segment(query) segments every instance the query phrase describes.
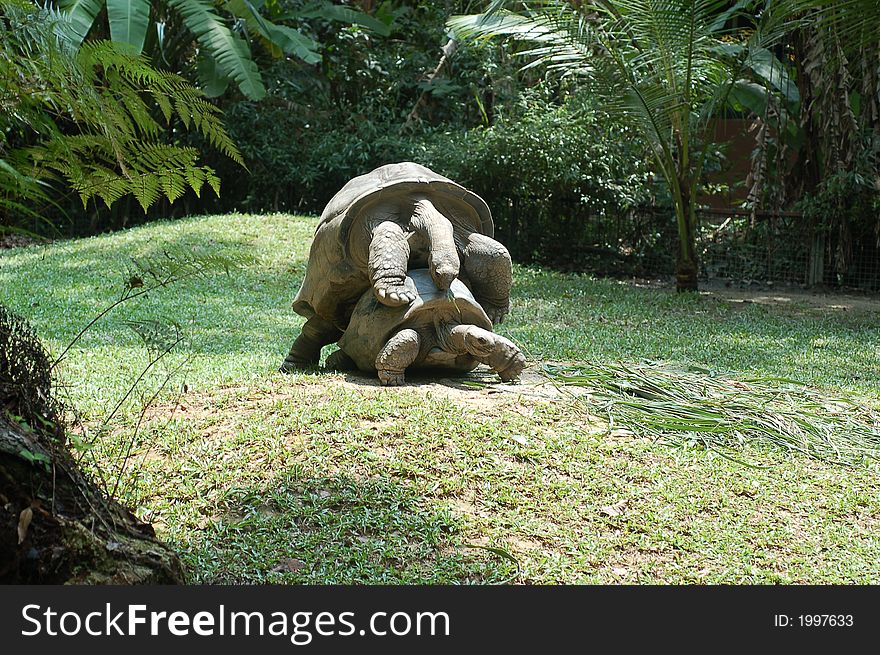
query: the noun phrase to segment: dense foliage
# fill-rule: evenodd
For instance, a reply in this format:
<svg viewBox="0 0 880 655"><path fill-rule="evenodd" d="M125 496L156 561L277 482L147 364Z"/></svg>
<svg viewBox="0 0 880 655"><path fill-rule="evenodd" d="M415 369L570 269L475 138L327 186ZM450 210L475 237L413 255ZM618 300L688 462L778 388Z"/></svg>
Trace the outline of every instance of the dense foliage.
<svg viewBox="0 0 880 655"><path fill-rule="evenodd" d="M386 162L416 160L484 195L492 208L500 236L521 261L549 261L568 252L571 242L587 238L592 222L617 215L645 198L643 149L631 133L616 127L602 108L572 87L542 78L544 74L523 72L503 46L482 48L456 42L448 57L443 52L449 40L444 24L451 11L467 9L467 2L448 8L427 3L398 7L389 39L381 38L355 25L341 29L316 21L312 31L323 46L323 63L314 69L281 61L264 72L269 91L265 101L233 100L225 106L230 132L240 147L252 175L225 187L222 207L254 211L291 209L319 213L327 201L347 180Z"/></svg>
<svg viewBox="0 0 880 655"><path fill-rule="evenodd" d="M249 103L242 103L229 111L231 129L235 135L238 125L262 127L239 141L254 176L241 184L242 207L252 210L297 209L319 213L328 199L350 178L385 163L403 160L416 160L482 194L493 210L498 234L520 260L541 262L563 254L580 237L587 239L592 222L618 215L644 200L646 171L641 150L626 130L610 128L606 115L579 96L560 102L549 99L543 86L500 111L492 125L459 129L454 125L422 126L412 133L400 134L399 123L364 120L338 131L314 118L318 125L303 125L301 115L278 107L262 112Z"/></svg>
<svg viewBox="0 0 880 655"><path fill-rule="evenodd" d="M587 98L576 96L560 103L530 93L491 126L474 128L466 132L445 132L433 135L413 157L479 191L495 212L497 234L521 261L563 264L583 256L586 249L594 247L605 223L614 220L648 199L648 171L637 137L625 127L615 127L609 116Z"/></svg>
<svg viewBox="0 0 880 655"><path fill-rule="evenodd" d="M0 75L4 80L0 93L0 228L9 230L21 225L21 220L46 218L39 206L51 203L49 183L55 183L55 193L71 190L84 205L98 197L108 206L130 193L145 210L163 196L173 202L189 189L197 195L205 183L218 192L220 182L212 167L199 163L199 150L173 141L168 132L171 123L198 133L205 144L216 147L224 156L241 163L240 155L223 128L217 108L179 76L153 69L146 60L120 45L104 41L91 42L75 50L70 40L70 22L63 16L25 3L4 1L0 18Z"/></svg>

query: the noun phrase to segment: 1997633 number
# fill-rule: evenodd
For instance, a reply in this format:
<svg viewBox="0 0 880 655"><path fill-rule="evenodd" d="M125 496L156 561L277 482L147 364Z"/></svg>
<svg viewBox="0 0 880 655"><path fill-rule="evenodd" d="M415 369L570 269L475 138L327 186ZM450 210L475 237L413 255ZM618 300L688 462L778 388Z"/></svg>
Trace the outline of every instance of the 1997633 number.
<svg viewBox="0 0 880 655"><path fill-rule="evenodd" d="M778 614L774 616L774 627L852 627L854 624L854 617L850 614L802 614L795 616L791 616L783 614Z"/></svg>
<svg viewBox="0 0 880 655"><path fill-rule="evenodd" d="M807 614L797 616L798 624L803 627L849 627L853 625L853 616L840 614Z"/></svg>

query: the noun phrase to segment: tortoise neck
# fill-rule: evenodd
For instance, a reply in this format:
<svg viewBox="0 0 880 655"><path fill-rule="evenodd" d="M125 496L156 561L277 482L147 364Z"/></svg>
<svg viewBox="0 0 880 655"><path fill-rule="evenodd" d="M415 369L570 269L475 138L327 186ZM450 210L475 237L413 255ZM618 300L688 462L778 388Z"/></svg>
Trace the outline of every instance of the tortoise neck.
<svg viewBox="0 0 880 655"><path fill-rule="evenodd" d="M461 336L456 330L461 324L457 322L441 321L435 324L435 329L439 344L441 349L447 352L465 352L462 350L463 342Z"/></svg>

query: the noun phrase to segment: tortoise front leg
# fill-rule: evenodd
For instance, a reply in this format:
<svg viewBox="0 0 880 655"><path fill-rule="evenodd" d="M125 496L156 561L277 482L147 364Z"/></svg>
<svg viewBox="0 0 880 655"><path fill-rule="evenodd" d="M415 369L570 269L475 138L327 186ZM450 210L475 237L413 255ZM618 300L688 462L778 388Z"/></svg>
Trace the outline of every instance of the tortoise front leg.
<svg viewBox="0 0 880 655"><path fill-rule="evenodd" d="M398 386L404 383L404 371L417 359L420 348L420 338L417 331L410 329L404 329L392 336L376 357L375 364L381 384L388 386Z"/></svg>
<svg viewBox="0 0 880 655"><path fill-rule="evenodd" d="M410 252L410 247L406 233L400 225L392 221L381 221L373 231L369 249L368 274L378 301L385 305L394 307L411 303L416 297L414 290L406 287L406 275Z"/></svg>
<svg viewBox="0 0 880 655"><path fill-rule="evenodd" d="M336 341L342 336L342 332L331 323L317 316L313 316L307 320L280 368L281 373L289 373L298 369L304 369L317 366L323 346L328 345Z"/></svg>

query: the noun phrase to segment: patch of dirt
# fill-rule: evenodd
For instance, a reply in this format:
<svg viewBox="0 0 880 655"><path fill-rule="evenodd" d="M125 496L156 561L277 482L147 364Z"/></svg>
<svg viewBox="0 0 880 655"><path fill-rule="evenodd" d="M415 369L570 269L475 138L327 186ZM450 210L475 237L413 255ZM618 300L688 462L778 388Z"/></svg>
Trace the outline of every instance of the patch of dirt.
<svg viewBox="0 0 880 655"><path fill-rule="evenodd" d="M181 419L201 425L200 440L209 443L222 442L234 432L235 418L257 412L270 412L281 403L327 403L333 398L333 389L342 389L369 398L384 394L412 392L433 400L446 400L470 411L477 417L506 415L513 413L529 418L540 412L542 407L557 403L570 402L571 397L587 392L579 387L561 387L542 373L540 364L533 364L524 371L517 383L504 383L486 366L464 376L439 378L408 376L405 384L399 387L383 387L375 376L353 373L341 375L331 372L313 380L296 380L285 377L271 380L258 387L236 385L223 387L208 391L182 394L175 401L150 407L144 415L144 424L162 425ZM390 419L364 422L364 426L379 431L395 426L397 421ZM141 461L165 460L168 453L157 453L148 448L140 455ZM593 420L584 415L584 422ZM378 453L389 457L391 453Z"/></svg>
<svg viewBox="0 0 880 655"><path fill-rule="evenodd" d="M755 304L784 307L806 308L829 312L872 313L880 313L880 298L874 296L818 292L810 292L802 289L752 291L729 288L705 289L699 293L705 296L714 297L722 301L737 304Z"/></svg>
<svg viewBox="0 0 880 655"><path fill-rule="evenodd" d="M765 284L748 286L730 285L720 280L700 283L700 295L713 298L736 305L757 304L778 307L788 307L801 311L805 308L812 310L831 312L847 312L855 314L880 313L880 295L865 292L822 289L809 290L799 286ZM673 293L674 287L665 280L632 280L631 285L638 288L667 289Z"/></svg>
<svg viewBox="0 0 880 655"><path fill-rule="evenodd" d="M43 242L33 238L17 234L0 234L0 249L8 249L38 244Z"/></svg>
<svg viewBox="0 0 880 655"><path fill-rule="evenodd" d="M168 404L159 405L147 408L144 414L144 421L149 422L158 419L162 419L169 420L175 417L184 417L188 419L197 421L205 419L217 413L216 407L211 404L208 397L200 398L193 396L180 398L177 402Z"/></svg>
<svg viewBox="0 0 880 655"><path fill-rule="evenodd" d="M503 405L513 404L520 405L523 401L542 402L549 402L567 397L567 393L541 373L540 365L531 365L524 370L519 380L514 383L503 383L493 371L482 366L467 375L458 377L433 377L408 375L405 383L399 388L438 398L445 398L478 411L494 410ZM345 388L355 389L369 393L380 393L394 388L382 387L377 377L357 373L350 373L345 375L340 384Z"/></svg>

